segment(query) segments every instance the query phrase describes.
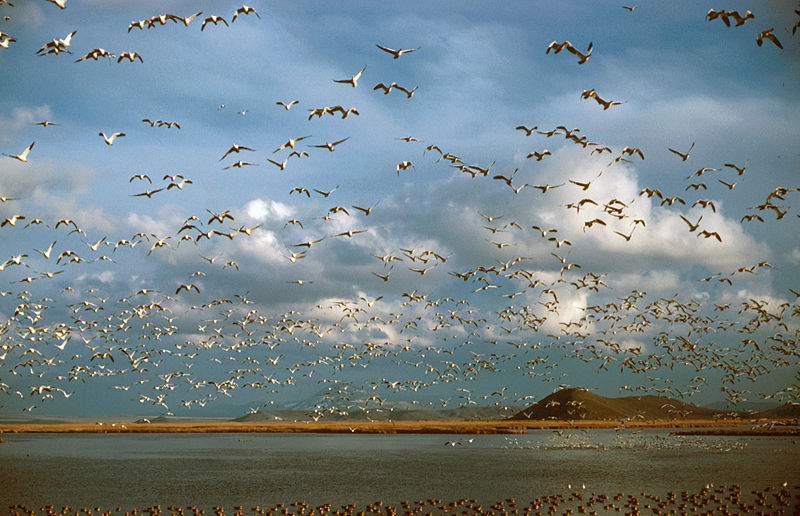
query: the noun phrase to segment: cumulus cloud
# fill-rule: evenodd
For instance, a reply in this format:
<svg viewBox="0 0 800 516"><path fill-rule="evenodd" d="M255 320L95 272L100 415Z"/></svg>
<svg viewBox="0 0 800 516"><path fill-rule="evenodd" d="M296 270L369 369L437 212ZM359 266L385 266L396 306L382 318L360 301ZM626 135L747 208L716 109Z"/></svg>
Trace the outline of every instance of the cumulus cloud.
<svg viewBox="0 0 800 516"><path fill-rule="evenodd" d="M250 201L244 206L244 211L250 219L260 222L264 222L268 220L273 221L284 221L292 216L295 212L294 208L286 204L269 199L258 198Z"/></svg>
<svg viewBox="0 0 800 516"><path fill-rule="evenodd" d="M108 231L114 227L116 217L107 212L106 208L98 204L87 195L91 190L98 175L95 169L84 165L72 163L55 163L48 160L25 163L8 160L4 173L0 179L0 190L3 196L18 198L18 202L26 211L29 218L37 217L47 221L51 219L68 218L74 219L81 228ZM7 210L11 207L1 206L0 210Z"/></svg>
<svg viewBox="0 0 800 516"><path fill-rule="evenodd" d="M4 116L0 115L0 143L5 143L11 141L12 134L37 122L50 118L52 114L50 107L46 105L30 108L20 107L14 108L9 116ZM25 149L21 148L17 151L10 151L9 154L16 154Z"/></svg>

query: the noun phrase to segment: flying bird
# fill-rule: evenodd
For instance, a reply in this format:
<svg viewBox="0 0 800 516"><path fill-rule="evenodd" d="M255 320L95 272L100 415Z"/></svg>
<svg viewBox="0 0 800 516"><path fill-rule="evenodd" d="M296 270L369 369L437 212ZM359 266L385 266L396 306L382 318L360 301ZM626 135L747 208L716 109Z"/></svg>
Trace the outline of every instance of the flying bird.
<svg viewBox="0 0 800 516"><path fill-rule="evenodd" d="M256 15L256 17L260 19L260 16L254 8L246 6L247 5L243 5L235 11L231 19L231 23L235 22L239 14L248 15L252 13Z"/></svg>
<svg viewBox="0 0 800 516"><path fill-rule="evenodd" d="M0 47L5 49L9 49L10 43L16 42L17 40L15 38L8 35L4 35L0 34Z"/></svg>
<svg viewBox="0 0 800 516"><path fill-rule="evenodd" d="M381 82L374 86L372 90L376 90L380 89L384 90L384 95L388 95L392 90L394 88L398 86L397 83L393 82L388 85L388 86Z"/></svg>
<svg viewBox="0 0 800 516"><path fill-rule="evenodd" d="M748 19L754 19L755 17L751 11L747 10L743 16L737 11L717 11L711 8L706 15L706 21L711 21L718 18L722 20L727 27L731 27L729 18L736 20L736 28L747 22Z"/></svg>
<svg viewBox="0 0 800 516"><path fill-rule="evenodd" d="M245 166L257 166L259 165L253 163L242 161L241 160L227 166L222 170L227 170L233 168L241 168Z"/></svg>
<svg viewBox="0 0 800 516"><path fill-rule="evenodd" d="M26 163L28 162L28 156L30 152L34 146L35 142L32 142L23 152L17 155L3 154L6 156L17 160Z"/></svg>
<svg viewBox="0 0 800 516"><path fill-rule="evenodd" d="M399 176L399 172L402 170L406 170L411 167L415 168L413 163L410 161L403 161L397 165L396 168L397 175Z"/></svg>
<svg viewBox="0 0 800 516"><path fill-rule="evenodd" d="M141 30L145 30L143 29L148 28L153 24L148 20L137 20L130 23L126 32L130 33L133 28L137 28Z"/></svg>
<svg viewBox="0 0 800 516"><path fill-rule="evenodd" d="M136 52L122 52L117 59L117 63L120 63L123 59L127 59L131 62L134 62L138 58L143 64L143 60L140 54Z"/></svg>
<svg viewBox="0 0 800 516"><path fill-rule="evenodd" d="M188 27L188 24L195 19L203 14L202 12L198 12L188 17L180 17L175 15L167 14L166 18L176 23L183 23L185 27Z"/></svg>
<svg viewBox="0 0 800 516"><path fill-rule="evenodd" d="M327 191L323 191L318 189L313 189L315 192L326 198L328 197L334 192L339 189L339 188L338 184L336 187L331 190Z"/></svg>
<svg viewBox="0 0 800 516"><path fill-rule="evenodd" d="M26 219L26 217L22 215L14 215L5 219L0 223L0 227L3 227L7 225L14 226L15 226L17 221Z"/></svg>
<svg viewBox="0 0 800 516"><path fill-rule="evenodd" d="M376 44L376 47L392 55L394 59L398 59L402 55L413 52L419 49L420 47L415 48L411 49L401 49L395 50Z"/></svg>
<svg viewBox="0 0 800 516"><path fill-rule="evenodd" d="M129 196L136 197L147 197L148 199L152 198L153 195L164 190L164 188L161 188L150 191L152 190L147 190L144 192L136 194L131 195Z"/></svg>
<svg viewBox="0 0 800 516"><path fill-rule="evenodd" d="M180 293L182 290L186 290L188 292L194 289L197 293L201 293L198 287L194 284L184 285L186 284L182 284L180 285L179 285L175 292L176 295Z"/></svg>
<svg viewBox="0 0 800 516"><path fill-rule="evenodd" d="M55 54L62 52L70 53L69 49L72 37L77 33L77 31L73 31L63 38L55 39L41 47L36 53L41 56L52 53Z"/></svg>
<svg viewBox="0 0 800 516"><path fill-rule="evenodd" d="M299 138L290 139L285 143L272 152L275 153L288 147L292 149L294 149L297 142L301 141L310 137L310 135L305 135L307 136L297 137Z"/></svg>
<svg viewBox="0 0 800 516"><path fill-rule="evenodd" d="M690 233L695 231L698 229L703 216L700 216L700 217L696 223L692 223L686 218L682 215L680 215L680 217L689 227L689 231Z"/></svg>
<svg viewBox="0 0 800 516"><path fill-rule="evenodd" d="M238 153L243 150L246 151L254 151L254 149L244 146L236 144L233 144L225 153L219 160L220 161L224 160L226 157L232 153Z"/></svg>
<svg viewBox="0 0 800 516"><path fill-rule="evenodd" d="M201 27L201 31L203 31L206 25L209 23L216 25L221 22L226 26L229 26L227 22L224 18L220 16L212 15L203 20Z"/></svg>
<svg viewBox="0 0 800 516"><path fill-rule="evenodd" d="M276 166L283 172L286 168L287 163L288 163L289 158L287 155L287 159L286 157L283 162L277 162L271 159L267 159L267 161Z"/></svg>
<svg viewBox="0 0 800 516"><path fill-rule="evenodd" d="M679 156L682 160L682 161L686 161L687 160L689 156L691 151L695 145L695 142L693 142L688 150L684 153L682 153L674 149L670 148L668 148L669 151Z"/></svg>
<svg viewBox="0 0 800 516"><path fill-rule="evenodd" d="M353 235L366 232L367 230L351 230L344 232L334 235L335 237L344 236L351 238L352 238Z"/></svg>
<svg viewBox="0 0 800 516"><path fill-rule="evenodd" d="M90 51L84 56L76 60L75 62L81 62L90 59L97 61L101 57L110 59L116 56L101 48L95 48Z"/></svg>
<svg viewBox="0 0 800 516"><path fill-rule="evenodd" d="M645 159L642 150L638 148L631 148L627 146L625 146L622 150L622 154L626 154L632 156L637 153L643 161Z"/></svg>
<svg viewBox="0 0 800 516"><path fill-rule="evenodd" d="M712 237L715 238L720 242L722 242L722 239L718 232L710 232L706 230L702 230L704 231L700 231L697 235L698 237L702 236L707 239Z"/></svg>
<svg viewBox="0 0 800 516"><path fill-rule="evenodd" d="M310 192L307 188L303 187L294 187L290 190L289 195L295 194L293 193L298 193L299 195L306 194L309 199L310 197ZM286 223L289 224L289 222Z"/></svg>
<svg viewBox="0 0 800 516"><path fill-rule="evenodd" d="M547 46L546 54L549 54L550 50L554 50L554 54L558 54L561 50L565 49L579 57L578 65L581 65L585 63L591 55L593 47L593 43L591 41L585 53L578 50L568 41L559 44L557 41L553 41Z"/></svg>
<svg viewBox="0 0 800 516"><path fill-rule="evenodd" d="M297 100L293 100L293 101L286 103L285 103L281 101L276 102L276 105L283 106L285 110L289 111L291 107L300 102Z"/></svg>
<svg viewBox="0 0 800 516"><path fill-rule="evenodd" d="M773 34L774 28L769 29L761 32L757 35L756 40L757 46L762 47L763 39L767 39L773 42L778 48L783 49L782 45L775 35Z"/></svg>
<svg viewBox="0 0 800 516"><path fill-rule="evenodd" d="M546 149L542 150L544 151L534 151L530 153L525 157L528 159L532 158L530 157L535 157L537 161L541 161L544 157L548 155L552 155L550 151Z"/></svg>
<svg viewBox="0 0 800 516"><path fill-rule="evenodd" d="M727 167L731 168L737 171L738 175L743 175L746 169L746 166L741 166L741 167L731 163L725 163L724 166Z"/></svg>
<svg viewBox="0 0 800 516"><path fill-rule="evenodd" d="M401 86L397 85L395 88L400 91L402 91L406 94L409 99L412 98L415 92L418 88L418 86L416 86L410 90Z"/></svg>
<svg viewBox="0 0 800 516"><path fill-rule="evenodd" d="M359 79L365 70L366 68L366 64L357 74L353 75L350 79L338 80L333 80L333 82L337 83L350 84L353 88L357 87L357 83Z"/></svg>
<svg viewBox="0 0 800 516"><path fill-rule="evenodd" d="M116 138L123 137L127 135L124 133L119 132L115 133L110 136L106 136L105 133L101 132L97 134L102 137L105 143L110 146L113 145L114 142Z"/></svg>
<svg viewBox="0 0 800 516"><path fill-rule="evenodd" d="M319 148L323 148L327 149L331 152L335 151L335 147L349 139L349 137L333 142L326 142L325 144L312 146L312 147Z"/></svg>
<svg viewBox="0 0 800 516"><path fill-rule="evenodd" d="M305 247L310 248L311 246L324 240L324 237L317 240L309 241L297 244L292 245L291 247Z"/></svg>
<svg viewBox="0 0 800 516"><path fill-rule="evenodd" d="M352 204L352 208L353 208L360 211L364 213L365 216L369 216L371 213L372 209L376 207L378 203L377 202L368 208L364 208L359 206L353 205Z"/></svg>

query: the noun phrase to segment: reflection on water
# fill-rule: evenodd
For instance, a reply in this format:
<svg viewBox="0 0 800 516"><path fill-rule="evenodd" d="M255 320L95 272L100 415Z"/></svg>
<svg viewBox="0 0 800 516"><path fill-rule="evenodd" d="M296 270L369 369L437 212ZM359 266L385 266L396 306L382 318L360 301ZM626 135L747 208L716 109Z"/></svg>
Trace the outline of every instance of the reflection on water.
<svg viewBox="0 0 800 516"><path fill-rule="evenodd" d="M570 487L585 485L586 493L697 491L707 485L740 484L745 490L775 486L800 479L800 446L791 438L740 437L679 437L662 430L629 430L555 431L543 430L517 436L268 434L162 434L4 435L6 442L0 445L0 507L19 503L38 508L48 504L102 507L147 507L155 504L205 507L242 505L251 507L305 500L308 504L366 504L381 500L391 503L431 498L451 500L466 498L492 502L511 497L524 500L551 493L566 493Z"/></svg>
<svg viewBox="0 0 800 516"><path fill-rule="evenodd" d="M533 439L515 436L506 438L506 448L515 449L583 449L606 450L631 449L660 449L664 450L687 449L692 449L710 452L728 452L745 448L748 444L747 440L733 437L697 437L673 435L636 430L621 432L616 430L609 438L609 432L580 430L575 431L563 430L554 430L552 435L547 438L540 437Z"/></svg>

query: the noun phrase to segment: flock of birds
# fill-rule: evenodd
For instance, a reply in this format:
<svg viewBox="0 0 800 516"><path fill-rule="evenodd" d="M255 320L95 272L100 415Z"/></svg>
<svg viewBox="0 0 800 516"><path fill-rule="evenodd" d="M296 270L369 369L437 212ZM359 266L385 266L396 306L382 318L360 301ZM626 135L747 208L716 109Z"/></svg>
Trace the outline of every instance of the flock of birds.
<svg viewBox="0 0 800 516"><path fill-rule="evenodd" d="M704 451L718 453L726 453L746 449L748 441L736 441L726 437L715 439L710 439L706 437L694 438L677 435L664 436L630 429L623 431L623 427L618 427L615 432L613 441L608 442L598 441L596 434L591 434L583 429L576 431L555 430L549 439L530 440L517 437L506 437L505 449L551 450L685 450Z"/></svg>
<svg viewBox="0 0 800 516"><path fill-rule="evenodd" d="M716 486L709 484L696 492L684 491L661 494L643 491L638 494L621 492L612 495L587 490L586 486L567 486L567 494L555 494L536 497L526 504L511 496L487 506L473 498L464 498L450 502L437 498L403 501L395 505L381 500L363 506L348 504L337 507L329 503L314 507L304 500L267 506L256 505L247 509L243 505L233 506L233 516L313 516L383 516L448 515L452 514L496 516L558 514L587 514L591 515L620 513L631 514L687 514L691 513L732 515L737 514L792 514L797 506L798 486L785 483L780 486L768 486L762 489L745 490L738 484ZM21 503L10 506L10 516L54 516L72 513L89 516L108 516L115 514L129 516L141 515L154 516L202 516L207 512L198 506L156 505L141 509L125 510L121 507L111 510L98 507L44 506L37 510ZM214 516L225 516L224 506L214 506Z"/></svg>
<svg viewBox="0 0 800 516"><path fill-rule="evenodd" d="M309 313L292 308L277 314L255 302L256 292L207 290L204 278L211 274L258 274L242 270L226 246L265 234L265 227L242 224L233 210L195 212L167 234L144 231L114 237L95 235L80 226L80 216L51 220L17 207L29 192L12 195L0 191L0 237L6 250L35 231L42 248L17 248L0 266L4 285L0 306L9 316L0 326L0 394L25 401L23 411L33 411L54 397L70 398L78 384L100 382L169 414L176 407L197 407L244 390L255 392L265 408L301 381L326 389L314 409L315 416L370 411L391 412L393 395L412 395L431 389L443 398L414 405L439 407L530 402L530 392L514 392L475 380L510 374L549 383L556 389L568 387L567 362L585 372L615 372L635 385L620 385L621 392L691 397L713 383L733 405L748 398L798 403L800 376L776 392L751 392L746 385L779 370L798 370L798 324L800 293L788 287L786 302L755 298L713 305L680 295L659 298L641 290L615 291L613 275L591 271L569 257L573 243L561 228L514 217L513 213L479 214L474 238L497 254L494 261L455 270L449 251L421 245L368 253L375 269L362 282L368 289L400 284L401 295L322 297ZM683 192L665 192L646 186L636 199L602 198L591 194L605 172L626 163L643 164L646 151L638 147L605 145L566 125L543 129L527 123L507 131L525 138L558 138L590 155L608 156L610 163L593 178L572 177L555 184L519 180L519 170L499 173L439 146L407 135L395 139L421 152L420 158L398 160L394 174L412 174L425 158L427 166L445 166L480 183L479 190L503 184L513 196L571 192L563 213L580 217L583 236L606 232L609 238L632 245L650 222L636 203L658 203L658 208L696 208L716 214L720 200L745 177L748 163L728 163L691 170ZM75 286L71 280L96 263L109 266L124 256L141 260L174 252L195 245L205 265L168 285L151 285L120 293ZM334 240L363 241L372 233L365 225L327 232L306 232L306 227L354 220L363 224L381 208L381 198L362 205L336 204L312 219L285 220L287 263L306 263L316 250ZM257 164L254 147L237 143L220 148L218 161L225 170L269 164L284 172L297 160L349 145L350 136L322 142L309 134L289 137L271 153L283 155ZM742 215L741 225L780 223L798 216L790 204L800 188L780 185ZM231 17L163 14L130 22L127 31L150 30L169 25L231 26L241 17L262 18L254 8L242 5ZM200 182L179 174L166 174L153 186L161 173L134 172L127 183L145 189L128 195L147 203ZM775 267L763 260L697 279L719 289ZM723 244L728 237L722 230L679 213L698 245ZM438 297L425 292L424 278L447 268L457 291L466 285L465 295ZM137 50L114 53L94 47L75 62L103 59L147 63ZM339 188L296 185L288 194L335 203ZM41 45L38 56L71 54L78 30ZM596 49L553 40L544 53L570 52L584 66ZM752 12L710 10L706 18L738 27L756 18ZM308 109L308 118L359 117L358 108L333 105ZM372 88L376 95L403 92L410 103L419 87L381 82ZM395 49L376 44L382 56L413 61L421 47ZM537 256L507 255L525 238L545 250ZM331 79L335 84L362 89L367 65L349 77ZM155 130L181 130L181 123L148 116L141 121ZM579 95L607 110L624 102L604 99L592 88ZM26 165L36 158L37 141L17 153L3 155ZM285 276L285 288L308 288L317 278ZM588 300L572 318L563 299L578 294ZM540 148L529 153L527 164L552 159L552 151ZM13 53L18 38L0 31L0 47ZM98 133L106 146L114 147L126 132ZM757 34L758 46L765 40L784 48L770 28ZM695 143L684 150L662 149L686 164ZM289 112L301 99L275 101L277 109ZM36 123L48 131L59 131L60 124L46 120ZM485 296L493 296L501 305L486 309ZM394 280L401 267L413 274L401 280ZM392 371L380 379L370 371ZM47 0L65 10L66 1ZM689 382L674 380L678 370Z"/></svg>

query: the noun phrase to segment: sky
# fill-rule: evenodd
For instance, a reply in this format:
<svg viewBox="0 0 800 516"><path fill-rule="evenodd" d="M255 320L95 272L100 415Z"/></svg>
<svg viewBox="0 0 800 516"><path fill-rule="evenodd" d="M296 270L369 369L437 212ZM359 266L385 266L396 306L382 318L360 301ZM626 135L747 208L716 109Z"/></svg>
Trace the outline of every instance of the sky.
<svg viewBox="0 0 800 516"><path fill-rule="evenodd" d="M67 0L65 10L46 0L0 5L0 224L0 415L141 413L202 415L303 405L321 412L383 410L398 406L528 405L559 388L580 386L606 396L659 394L695 403L797 402L800 245L800 94L796 2L642 5L630 10L615 2L520 3L516 2L252 2L253 12L228 1L136 1ZM706 17L709 9L753 13L741 26ZM131 24L166 14L182 17L198 17L139 29ZM75 30L68 46L45 53ZM85 58L94 49L105 49L111 57ZM410 50L397 58L380 48ZM124 133L108 145L101 134ZM762 36L769 28L782 47Z"/></svg>

